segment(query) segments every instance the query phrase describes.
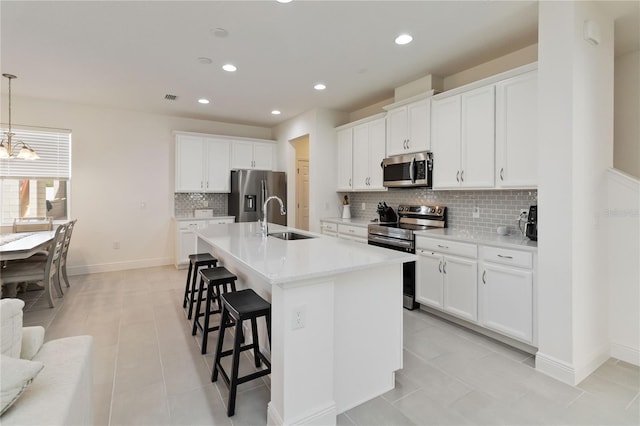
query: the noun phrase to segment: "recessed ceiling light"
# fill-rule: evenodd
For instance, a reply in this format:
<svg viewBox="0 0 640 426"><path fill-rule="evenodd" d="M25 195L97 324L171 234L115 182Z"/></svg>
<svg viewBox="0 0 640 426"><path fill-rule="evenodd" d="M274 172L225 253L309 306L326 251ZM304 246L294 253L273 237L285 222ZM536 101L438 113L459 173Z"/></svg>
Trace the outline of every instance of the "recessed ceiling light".
<svg viewBox="0 0 640 426"><path fill-rule="evenodd" d="M402 34L395 38L395 43L399 45L404 45L410 43L413 39L414 38L410 35L408 34Z"/></svg>
<svg viewBox="0 0 640 426"><path fill-rule="evenodd" d="M237 70L236 66L235 66L231 64L226 64L222 66L223 70L230 72L235 72Z"/></svg>
<svg viewBox="0 0 640 426"><path fill-rule="evenodd" d="M212 59L207 57L198 57L197 60L200 64L207 65L212 63Z"/></svg>
<svg viewBox="0 0 640 426"><path fill-rule="evenodd" d="M293 0L275 0L279 3L288 3L292 1Z"/></svg>
<svg viewBox="0 0 640 426"><path fill-rule="evenodd" d="M208 104L211 102L208 99L202 98L197 100L201 104Z"/></svg>
<svg viewBox="0 0 640 426"><path fill-rule="evenodd" d="M314 85L314 89L319 91L324 90L326 89L326 85L322 83L318 83Z"/></svg>
<svg viewBox="0 0 640 426"><path fill-rule="evenodd" d="M277 110L272 110L271 113L273 115L280 115L281 113L281 111Z"/></svg>

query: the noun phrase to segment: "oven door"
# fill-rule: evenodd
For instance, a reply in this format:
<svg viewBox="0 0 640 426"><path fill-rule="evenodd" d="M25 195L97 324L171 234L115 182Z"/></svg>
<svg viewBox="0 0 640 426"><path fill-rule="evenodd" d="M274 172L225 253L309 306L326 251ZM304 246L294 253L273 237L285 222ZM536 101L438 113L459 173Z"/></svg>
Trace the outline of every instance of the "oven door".
<svg viewBox="0 0 640 426"><path fill-rule="evenodd" d="M417 306L415 299L416 261L403 263L403 307L409 310L414 310ZM402 240L370 234L368 236L368 244L398 251L404 251L410 253L415 253L415 247L413 241Z"/></svg>
<svg viewBox="0 0 640 426"><path fill-rule="evenodd" d="M431 187L431 171L432 167L431 160L431 153L417 153L413 154L390 157L383 160L383 185L386 187Z"/></svg>

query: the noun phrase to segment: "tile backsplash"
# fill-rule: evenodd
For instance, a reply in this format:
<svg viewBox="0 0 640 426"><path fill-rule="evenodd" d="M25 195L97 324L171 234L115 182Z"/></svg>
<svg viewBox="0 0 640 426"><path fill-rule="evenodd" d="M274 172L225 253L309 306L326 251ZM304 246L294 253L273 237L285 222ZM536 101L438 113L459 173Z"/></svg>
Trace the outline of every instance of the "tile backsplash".
<svg viewBox="0 0 640 426"><path fill-rule="evenodd" d="M385 192L340 193L338 199L342 200L345 194L349 196L352 218L365 219L372 219L378 217L376 210L378 202L384 201L397 212L397 207L401 204L424 205L439 205L448 206L447 219L449 228L463 229L472 232L495 233L498 226L507 225L510 233L514 233L518 230L517 218L521 209L528 209L530 205L537 205L537 190L524 190L438 191L422 188L412 189L390 189ZM475 207L479 207L479 218L473 218L472 212ZM362 203L366 204L362 211Z"/></svg>
<svg viewBox="0 0 640 426"><path fill-rule="evenodd" d="M228 194L198 193L174 193L174 212L176 217L189 217L193 216L194 209L199 208L212 208L214 216L226 216L228 211Z"/></svg>

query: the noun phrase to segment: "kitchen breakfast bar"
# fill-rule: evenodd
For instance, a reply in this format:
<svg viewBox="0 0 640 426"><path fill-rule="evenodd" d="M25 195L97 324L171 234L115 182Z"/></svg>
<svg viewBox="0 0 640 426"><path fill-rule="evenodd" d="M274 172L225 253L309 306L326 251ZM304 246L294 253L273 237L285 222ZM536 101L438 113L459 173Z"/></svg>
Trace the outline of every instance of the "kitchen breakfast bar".
<svg viewBox="0 0 640 426"><path fill-rule="evenodd" d="M306 232L294 230L313 238L294 240L284 240L271 236L263 237L257 222L211 226L198 232L198 252L211 252L229 270L238 276L238 288L251 288L272 304L272 343L268 345L265 330L258 330L264 354L271 358L272 368L270 378L271 398L267 411L267 425L310 424L335 424L338 414L386 392L394 387L394 372L402 367L402 263L415 260L414 255ZM284 227L270 224L268 230L272 233L293 230Z"/></svg>

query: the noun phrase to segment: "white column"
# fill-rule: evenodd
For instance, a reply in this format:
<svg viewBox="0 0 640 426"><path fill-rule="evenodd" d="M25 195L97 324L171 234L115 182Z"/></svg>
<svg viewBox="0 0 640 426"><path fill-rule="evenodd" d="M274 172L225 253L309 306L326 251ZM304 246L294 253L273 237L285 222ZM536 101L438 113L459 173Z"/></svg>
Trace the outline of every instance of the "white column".
<svg viewBox="0 0 640 426"><path fill-rule="evenodd" d="M607 324L607 284L605 257L601 250L604 238L601 221L605 206L605 171L612 165L613 148L613 21L604 14L598 2L543 2L539 6L539 198L539 241L538 314L539 348L535 368L568 383L575 385L607 359L609 351ZM585 21L591 21L595 32L591 33L599 43L593 44L584 33Z"/></svg>

